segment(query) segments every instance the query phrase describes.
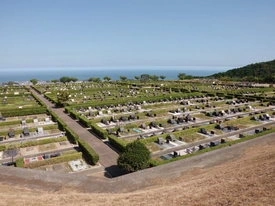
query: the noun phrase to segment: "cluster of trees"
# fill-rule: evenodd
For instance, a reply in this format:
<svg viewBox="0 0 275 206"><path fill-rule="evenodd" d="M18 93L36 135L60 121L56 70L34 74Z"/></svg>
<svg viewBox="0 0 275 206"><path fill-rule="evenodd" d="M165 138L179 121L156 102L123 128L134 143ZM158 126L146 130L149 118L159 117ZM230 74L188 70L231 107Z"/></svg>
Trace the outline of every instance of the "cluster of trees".
<svg viewBox="0 0 275 206"><path fill-rule="evenodd" d="M139 76L135 76L134 79L142 82L157 81L166 79L166 76L162 75L158 76L159 75L142 74ZM78 81L78 79L74 77L62 76L59 80L57 79L51 81L55 83L60 82L65 83L74 82ZM92 82L96 82L98 83L103 81L108 82L109 82L113 79L110 78L112 77L106 76L102 78L102 79L98 77L91 77L86 81ZM186 75L185 73L180 73L179 72L178 77L179 80L190 79L194 78L194 77L190 75ZM126 81L131 80L124 76L120 76L120 81ZM36 79L32 79L30 80L33 84L34 85L38 83L38 80Z"/></svg>
<svg viewBox="0 0 275 206"><path fill-rule="evenodd" d="M74 77L69 77L65 76L60 78L60 82L65 83L70 82L74 82L78 81L78 79Z"/></svg>
<svg viewBox="0 0 275 206"><path fill-rule="evenodd" d="M187 75L184 73L179 73L178 75L178 79L181 80L190 79L195 78L191 75Z"/></svg>
<svg viewBox="0 0 275 206"><path fill-rule="evenodd" d="M161 79L162 80L164 80L166 77L162 75L158 76L156 75L142 74L139 76L135 76L135 79L138 80L143 81L141 82L152 81L157 81Z"/></svg>
<svg viewBox="0 0 275 206"><path fill-rule="evenodd" d="M230 70L229 70L225 72L217 73L211 76L212 77L223 80L247 81L249 82L268 83L275 83L275 59L271 61L258 63L248 65L243 67Z"/></svg>
<svg viewBox="0 0 275 206"><path fill-rule="evenodd" d="M145 74L143 74L139 76L134 76L135 80L139 80L143 82L150 81L157 81L161 79L162 80L164 80L166 77L162 75L161 76ZM92 77L88 79L88 81L97 82L101 82L101 79L97 77ZM120 81L124 81L131 80L129 79L125 76L120 76ZM112 79L110 77L106 76L104 78L103 76L103 81L111 81Z"/></svg>

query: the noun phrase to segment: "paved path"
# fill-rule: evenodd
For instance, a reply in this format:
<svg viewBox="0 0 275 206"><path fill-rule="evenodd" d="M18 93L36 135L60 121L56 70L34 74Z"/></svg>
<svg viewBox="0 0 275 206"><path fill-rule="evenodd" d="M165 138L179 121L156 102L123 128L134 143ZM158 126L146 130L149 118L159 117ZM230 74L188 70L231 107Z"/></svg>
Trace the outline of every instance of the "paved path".
<svg viewBox="0 0 275 206"><path fill-rule="evenodd" d="M4 183L12 185L19 185L35 189L35 188L52 191L57 191L65 188L63 187L73 188L76 190L96 193L94 192L115 193L128 192L140 189L154 185L156 180L160 181L163 179L169 180L171 178L175 179L181 176L185 172L190 171L196 168L206 168L221 164L221 163L233 160L240 157L247 148L259 145L275 145L275 141L274 134L270 134L260 137L227 147L205 153L185 159L176 161L171 163L143 170L118 177L110 179L99 177L92 177L83 175L79 175L79 173L67 174L27 169L0 166L0 183Z"/></svg>
<svg viewBox="0 0 275 206"><path fill-rule="evenodd" d="M82 139L88 143L98 154L99 156L99 161L102 166L104 166L108 176L115 177L120 175L123 174L122 170L118 168L117 163L118 154L107 145L101 140L94 135L89 132L87 128L85 128L82 126L76 121L69 116L64 112L64 108L56 108L54 104L47 100L44 96L40 94L36 91L30 87L30 91L42 101L46 104L49 109L50 109L60 117L66 124L68 126Z"/></svg>

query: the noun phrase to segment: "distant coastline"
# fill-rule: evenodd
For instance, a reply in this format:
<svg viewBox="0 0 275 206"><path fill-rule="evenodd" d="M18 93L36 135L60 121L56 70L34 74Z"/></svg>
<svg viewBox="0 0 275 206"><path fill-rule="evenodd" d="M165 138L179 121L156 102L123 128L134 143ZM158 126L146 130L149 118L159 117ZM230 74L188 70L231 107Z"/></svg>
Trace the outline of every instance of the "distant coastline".
<svg viewBox="0 0 275 206"><path fill-rule="evenodd" d="M103 77L107 76L114 80L119 80L120 76L124 76L129 79L133 79L137 76L144 74L155 75L159 76L164 75L166 80L174 80L178 79L177 75L180 73L184 73L188 75L197 76L206 76L211 75L215 73L225 71L231 68L227 67L212 68L206 67L144 67L124 67L120 68L108 67L100 68L102 67L94 68L69 68L11 68L0 68L0 82L2 83L10 81L21 82L28 81L31 79L37 79L43 81L50 81L55 79L59 79L64 76L74 77L80 80L86 80L92 77L97 77L102 79Z"/></svg>

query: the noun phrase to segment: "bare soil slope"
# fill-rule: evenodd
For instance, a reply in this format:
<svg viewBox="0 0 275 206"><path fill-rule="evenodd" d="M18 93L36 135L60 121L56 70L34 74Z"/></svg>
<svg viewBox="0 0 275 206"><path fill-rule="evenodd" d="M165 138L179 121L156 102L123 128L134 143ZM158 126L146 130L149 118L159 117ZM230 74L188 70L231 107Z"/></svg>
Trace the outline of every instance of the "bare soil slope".
<svg viewBox="0 0 275 206"><path fill-rule="evenodd" d="M275 139L267 143L265 142L245 150L240 157L212 167L204 168L198 168L184 173L178 178L174 179L168 178L164 180L155 180L152 186L133 192L116 194L108 193L84 193L75 189L61 188L56 191L45 191L41 189L30 189L24 185L24 183L16 185L13 184L1 183L0 192L0 205L91 205L184 205L253 205L274 205L275 199Z"/></svg>

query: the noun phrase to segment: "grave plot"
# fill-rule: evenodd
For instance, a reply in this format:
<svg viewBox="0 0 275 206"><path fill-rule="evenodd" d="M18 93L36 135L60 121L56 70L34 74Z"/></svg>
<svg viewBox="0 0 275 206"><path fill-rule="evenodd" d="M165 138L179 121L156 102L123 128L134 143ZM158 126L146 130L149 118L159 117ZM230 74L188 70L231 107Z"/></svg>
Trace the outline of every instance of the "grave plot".
<svg viewBox="0 0 275 206"><path fill-rule="evenodd" d="M74 160L69 162L68 163L70 167L73 172L77 172L89 169L90 168L90 164L89 166L85 161L81 159L76 159L78 160Z"/></svg>
<svg viewBox="0 0 275 206"><path fill-rule="evenodd" d="M182 140L177 139L174 134L168 134L165 139L162 137L158 137L156 142L154 142L159 148L161 150L169 149L175 147L186 144L186 142L185 142L181 139Z"/></svg>
<svg viewBox="0 0 275 206"><path fill-rule="evenodd" d="M0 136L4 137L0 144L3 143L19 142L26 141L34 139L40 139L52 137L59 137L64 135L62 131L59 130L57 125L54 123L52 124L38 125L33 124L21 126L15 125L9 125L9 129L6 128L0 129Z"/></svg>
<svg viewBox="0 0 275 206"><path fill-rule="evenodd" d="M22 109L22 110L26 109L35 108L40 106L39 104L31 94L30 92L23 87L18 85L19 86L1 87L0 88L0 110L4 116L5 114L5 110L14 109Z"/></svg>
<svg viewBox="0 0 275 206"><path fill-rule="evenodd" d="M209 140L224 135L257 125L257 121L251 120L249 114L253 112L260 112L267 108L267 103L263 103L257 100L255 94L261 90L257 88L240 87L236 85L221 85L209 83L194 82L190 83L174 82L158 82L142 83L138 81L134 83L118 82L105 82L97 83L91 82L62 84L58 86L54 85L43 91L48 96L56 101L58 94L65 91L69 94L65 109L72 116L77 119L87 127L91 126L91 130L101 138L112 139L114 142L113 146L122 144L126 144L134 140L139 139L144 142L151 152L156 152L186 146L191 143L193 144L201 140ZM167 141L167 135L173 135L176 139ZM204 145L191 148L189 152L194 150L201 149ZM189 154L187 150L178 150L180 154Z"/></svg>

